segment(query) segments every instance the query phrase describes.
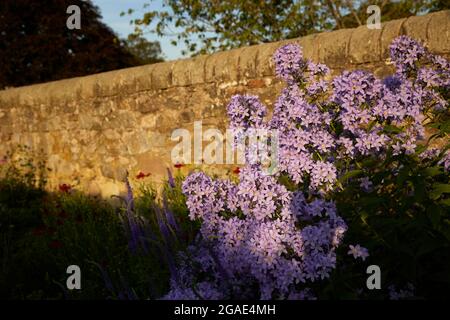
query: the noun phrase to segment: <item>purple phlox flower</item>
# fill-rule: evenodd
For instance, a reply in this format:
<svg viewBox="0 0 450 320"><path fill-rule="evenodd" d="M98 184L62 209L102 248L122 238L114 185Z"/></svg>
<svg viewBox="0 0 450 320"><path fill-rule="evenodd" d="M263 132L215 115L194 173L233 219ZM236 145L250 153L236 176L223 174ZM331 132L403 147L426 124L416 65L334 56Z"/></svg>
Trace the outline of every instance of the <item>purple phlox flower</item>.
<svg viewBox="0 0 450 320"><path fill-rule="evenodd" d="M425 160L431 160L437 157L440 153L440 150L441 149L432 147L432 148L427 149L420 154L419 157L420 159Z"/></svg>
<svg viewBox="0 0 450 320"><path fill-rule="evenodd" d="M222 208L228 208L230 200L235 210L244 213L241 217L233 216L225 219L221 214L222 211L210 211L208 207L201 207L198 216L202 217L203 222L201 230L202 238L209 243L213 251L217 253L217 258L201 264L205 273L208 265L221 264L229 275L230 286L245 296L251 283L255 281L260 285L260 298L268 299L276 295L287 297L293 283L326 278L335 266L336 260L334 250L340 242L346 227L342 219L337 217L335 205L322 199L306 203L303 195L297 193L292 201L293 195L273 177L265 175L255 166L245 166L240 173L240 181L238 185L227 184L224 180L212 180L198 173L191 174L183 185L183 190L191 203L198 192L190 193L198 188L192 184L206 184L218 187L213 196L224 200ZM317 217L320 221L300 230L295 226L295 214L306 221L310 217ZM208 282L219 288L221 273L216 271Z"/></svg>
<svg viewBox="0 0 450 320"><path fill-rule="evenodd" d="M275 174L269 176L264 170L265 160L253 152L267 141L259 139L245 145L245 165L239 167L239 182L234 182L210 177L200 172L191 173L182 184L190 219L198 221L201 225L197 240L177 262L178 281L172 276L171 289L166 298L175 299L307 299L309 291L300 289L310 286L311 282L326 279L336 267L337 253L348 227L330 199L336 186L347 182L337 180L369 158L384 161L391 154L414 154L425 133L424 122L431 113L449 107L440 88L448 84L450 66L444 59L430 55L418 42L403 36L396 39L389 50L397 70L395 75L381 80L368 71L345 71L328 84L323 77L330 71L326 66L304 60L300 47L291 44L281 47L274 55L276 75L288 83L274 103L272 119L266 119L267 110L256 96L242 95L233 96L228 106L229 125L239 133L234 136L234 144L242 138L258 136L256 129L277 130L277 169ZM434 157L448 171L450 164L449 151L444 155L430 151L422 153L421 158ZM369 255L368 249L356 244L348 246L348 254L364 261ZM350 179L368 193L375 188L369 177ZM400 163L391 173L396 176L402 167Z"/></svg>
<svg viewBox="0 0 450 320"><path fill-rule="evenodd" d="M389 299L392 300L397 300L408 299L413 298L415 294L414 295L415 288L413 284L409 283L402 289L397 290L395 285L391 285L388 287L389 293Z"/></svg>
<svg viewBox="0 0 450 320"><path fill-rule="evenodd" d="M309 84L308 88L307 86L307 91L310 96L313 96L321 94L326 92L328 88L328 82L324 80L318 80L320 81L315 81Z"/></svg>
<svg viewBox="0 0 450 320"><path fill-rule="evenodd" d="M273 56L275 64L275 72L277 76L289 83L291 83L300 78L305 68L305 62L303 59L302 52L301 48L297 45L293 44L287 44L277 49Z"/></svg>
<svg viewBox="0 0 450 320"><path fill-rule="evenodd" d="M356 245L349 245L349 249L350 249L348 252L349 255L353 255L354 259L360 258L364 261L369 255L369 253L367 249L363 247L362 247L358 244Z"/></svg>
<svg viewBox="0 0 450 320"><path fill-rule="evenodd" d="M313 164L311 172L311 183L310 185L311 189L316 190L320 188L324 188L327 191L332 189L337 178L337 171L335 165L330 162L318 161Z"/></svg>
<svg viewBox="0 0 450 320"><path fill-rule="evenodd" d="M392 146L394 155L398 155L403 153L406 154L414 154L417 146L416 143L416 139L415 134L410 131L411 132L401 133L396 135L397 142L393 145Z"/></svg>
<svg viewBox="0 0 450 320"><path fill-rule="evenodd" d="M396 142L396 143L392 145L393 155L397 155L401 154L402 150L402 148L400 142Z"/></svg>
<svg viewBox="0 0 450 320"><path fill-rule="evenodd" d="M221 209L221 206L215 201L215 197L216 191L212 179L203 173L201 172L197 172L188 176L185 180L182 185L182 191L188 198L187 203L186 203L190 213L189 217L193 220L199 218L203 216L204 212L214 212Z"/></svg>
<svg viewBox="0 0 450 320"><path fill-rule="evenodd" d="M308 60L307 63L307 71L310 73L311 77L318 76L325 76L329 74L330 70L325 64L319 63L315 63L310 60Z"/></svg>
<svg viewBox="0 0 450 320"><path fill-rule="evenodd" d="M393 40L390 46L390 57L394 64L397 69L398 74L403 76L407 76L410 71L415 70L418 62L421 58L425 57L426 53L427 53L424 47L418 42L407 36L403 35L398 37Z"/></svg>
<svg viewBox="0 0 450 320"><path fill-rule="evenodd" d="M335 138L328 132L324 130L313 130L310 135L310 141L317 151L322 152L320 153L325 153L331 150L331 149L335 144Z"/></svg>
<svg viewBox="0 0 450 320"><path fill-rule="evenodd" d="M384 78L383 83L390 91L395 91L401 86L402 82L400 78L394 75L391 75Z"/></svg>
<svg viewBox="0 0 450 320"><path fill-rule="evenodd" d="M440 74L439 72L431 68L423 67L418 70L417 77L417 81L425 85L425 87L437 87L441 85L442 85Z"/></svg>
<svg viewBox="0 0 450 320"><path fill-rule="evenodd" d="M360 107L361 104L369 102L379 97L383 84L379 79L376 79L374 75L366 71L360 70L353 71L345 71L333 80L333 93L331 100L341 105L346 109L354 107Z"/></svg>
<svg viewBox="0 0 450 320"><path fill-rule="evenodd" d="M418 146L414 143L413 139L407 139L403 146L405 151L405 154L412 154L415 152L415 148Z"/></svg>
<svg viewBox="0 0 450 320"><path fill-rule="evenodd" d="M337 142L342 148L342 156L347 156L351 157L354 155L355 151L355 148L352 139L345 137L341 136L337 141Z"/></svg>
<svg viewBox="0 0 450 320"><path fill-rule="evenodd" d="M373 130L367 133L363 131L358 131L359 135L356 139L356 142L355 146L358 151L363 155L367 155L371 153L380 151L389 141L389 137L382 133L377 132L377 130Z"/></svg>
<svg viewBox="0 0 450 320"><path fill-rule="evenodd" d="M448 76L448 72L450 72L450 63L448 60L441 56L437 55L432 55L430 60L431 60L435 67L439 68L440 69Z"/></svg>
<svg viewBox="0 0 450 320"><path fill-rule="evenodd" d="M263 121L267 111L266 107L261 103L258 96L248 95L235 95L231 97L230 102L227 107L228 116L230 120L230 127L234 129L237 128L244 129L244 130L250 127L257 128L261 128L263 125Z"/></svg>
<svg viewBox="0 0 450 320"><path fill-rule="evenodd" d="M366 192L368 192L372 190L372 186L373 184L368 177L364 177L359 180L360 182L360 187Z"/></svg>
<svg viewBox="0 0 450 320"><path fill-rule="evenodd" d="M443 165L445 170L446 171L450 171L450 148L449 151L448 149L442 159L438 162L439 165Z"/></svg>

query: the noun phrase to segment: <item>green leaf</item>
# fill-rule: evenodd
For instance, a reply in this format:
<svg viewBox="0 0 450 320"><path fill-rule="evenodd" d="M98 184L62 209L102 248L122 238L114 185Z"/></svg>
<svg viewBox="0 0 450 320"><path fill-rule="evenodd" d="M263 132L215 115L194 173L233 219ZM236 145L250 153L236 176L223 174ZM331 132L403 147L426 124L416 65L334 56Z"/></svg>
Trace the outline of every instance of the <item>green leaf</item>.
<svg viewBox="0 0 450 320"><path fill-rule="evenodd" d="M408 177L410 172L409 168L407 167L403 167L398 174L396 181L399 186L403 185L403 184Z"/></svg>
<svg viewBox="0 0 450 320"><path fill-rule="evenodd" d="M441 174L441 170L440 167L434 166L436 167L429 167L423 170L423 174L426 176L430 176L432 177Z"/></svg>
<svg viewBox="0 0 450 320"><path fill-rule="evenodd" d="M431 204L427 209L427 214L430 220L433 227L433 228L438 229L440 225L441 212L441 208L437 205L435 204Z"/></svg>
<svg viewBox="0 0 450 320"><path fill-rule="evenodd" d="M427 148L427 146L425 145L420 145L416 147L416 154L420 154L426 150Z"/></svg>
<svg viewBox="0 0 450 320"><path fill-rule="evenodd" d="M443 193L450 193L450 184L446 184L436 183L433 185L433 189L430 193L430 195L431 199L435 200L439 198Z"/></svg>
<svg viewBox="0 0 450 320"><path fill-rule="evenodd" d="M386 125L385 127L384 125L383 132L387 133L391 133L396 134L401 132L402 131L401 128L399 128L393 125Z"/></svg>
<svg viewBox="0 0 450 320"><path fill-rule="evenodd" d="M447 121L441 124L439 129L444 132L446 133L450 133L450 120L447 120Z"/></svg>
<svg viewBox="0 0 450 320"><path fill-rule="evenodd" d="M361 170L354 170L347 172L347 173L340 177L339 181L342 183L349 181L347 180L349 179L360 175L365 171Z"/></svg>

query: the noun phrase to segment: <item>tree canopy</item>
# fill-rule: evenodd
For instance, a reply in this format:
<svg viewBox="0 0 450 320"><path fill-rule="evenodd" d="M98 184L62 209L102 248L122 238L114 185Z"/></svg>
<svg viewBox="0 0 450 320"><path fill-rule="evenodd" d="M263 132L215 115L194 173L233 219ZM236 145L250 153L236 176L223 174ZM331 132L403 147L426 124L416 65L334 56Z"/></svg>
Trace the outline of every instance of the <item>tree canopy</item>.
<svg viewBox="0 0 450 320"><path fill-rule="evenodd" d="M145 38L143 36L131 34L124 40L122 40L124 45L129 52L134 55L140 64L148 64L155 63L163 61L163 58L161 56L161 47L159 41L149 41Z"/></svg>
<svg viewBox="0 0 450 320"><path fill-rule="evenodd" d="M22 0L0 1L0 88L19 86L71 77L80 76L138 65L160 59L161 50L158 43L152 43L142 39L137 48L145 46L153 49L147 50L141 54L151 54L152 56L144 56L137 54L133 43L119 39L110 28L100 21L101 17L99 10L91 1L73 0L50 0L44 1ZM81 10L81 29L70 30L66 26L67 18L71 15L65 12L70 5L77 5Z"/></svg>
<svg viewBox="0 0 450 320"><path fill-rule="evenodd" d="M450 8L449 2L444 0L362 0L358 1L346 0L255 0L251 1L233 0L164 0L162 10L149 10L151 2L144 5L145 12L140 18L132 20L135 26L135 35L141 35L145 32L152 32L162 36L173 36L172 45L184 44L183 54L201 54L243 46L275 41L303 36L325 30L355 27L365 23L368 17L366 10L369 5L378 5L381 10L381 21L384 21ZM136 10L130 9L127 14L134 14Z"/></svg>

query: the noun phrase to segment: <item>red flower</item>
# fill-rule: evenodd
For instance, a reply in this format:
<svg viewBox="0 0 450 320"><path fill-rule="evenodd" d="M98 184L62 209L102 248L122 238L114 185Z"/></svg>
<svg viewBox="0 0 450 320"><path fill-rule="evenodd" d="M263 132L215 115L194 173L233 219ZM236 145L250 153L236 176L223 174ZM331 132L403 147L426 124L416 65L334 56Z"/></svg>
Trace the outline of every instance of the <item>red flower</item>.
<svg viewBox="0 0 450 320"><path fill-rule="evenodd" d="M63 245L60 241L56 240L52 240L49 244L49 247L53 249L57 249L62 247Z"/></svg>
<svg viewBox="0 0 450 320"><path fill-rule="evenodd" d="M239 174L240 173L240 169L241 168L237 167L235 169L234 168L232 172L235 174Z"/></svg>
<svg viewBox="0 0 450 320"><path fill-rule="evenodd" d="M178 169L179 169L185 166L185 164L179 163L178 163L173 166Z"/></svg>
<svg viewBox="0 0 450 320"><path fill-rule="evenodd" d="M63 183L65 184L61 184L59 185L59 189L61 192L68 193L71 189L72 187L70 185Z"/></svg>
<svg viewBox="0 0 450 320"><path fill-rule="evenodd" d="M137 176L136 174L136 179L142 179L147 177L151 175L151 173L149 173L145 174L144 172L140 171L139 172Z"/></svg>

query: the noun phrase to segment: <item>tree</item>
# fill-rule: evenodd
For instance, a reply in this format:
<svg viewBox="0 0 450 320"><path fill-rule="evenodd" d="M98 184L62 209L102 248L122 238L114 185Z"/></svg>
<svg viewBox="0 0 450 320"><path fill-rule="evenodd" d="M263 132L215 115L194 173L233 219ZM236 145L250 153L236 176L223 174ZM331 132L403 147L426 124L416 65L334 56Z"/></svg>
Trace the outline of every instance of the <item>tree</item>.
<svg viewBox="0 0 450 320"><path fill-rule="evenodd" d="M18 86L90 74L138 65L143 63L140 57L136 57L130 52L132 47L125 46L123 41L119 40L112 30L100 21L101 17L98 9L91 1L73 0L50 0L44 1L22 0L0 1L0 88ZM69 5L77 5L81 10L81 29L69 30L66 26L66 21L69 16L66 12Z"/></svg>
<svg viewBox="0 0 450 320"><path fill-rule="evenodd" d="M190 53L194 55L229 49L237 47L298 37L326 30L355 27L364 23L367 19L368 15L366 11L368 5L378 5L381 10L381 20L384 21L449 8L448 0L400 0L396 1L382 0L362 0L358 1L346 0L255 0L251 1L233 0L164 0L162 10L147 11L141 18L132 20L136 28L134 35L141 35L151 26L150 32L156 33L160 36L175 36L172 44L177 45L182 43L186 46L182 51L184 55ZM130 9L127 14L133 14L135 10ZM148 8L150 4L146 4L143 8ZM172 27L178 29L173 32Z"/></svg>
<svg viewBox="0 0 450 320"><path fill-rule="evenodd" d="M164 61L161 55L162 54L161 49L160 43L156 41L154 42L149 41L142 36L130 34L126 40L123 40L124 45L130 53L134 55L138 60L140 64L148 64L160 62Z"/></svg>

